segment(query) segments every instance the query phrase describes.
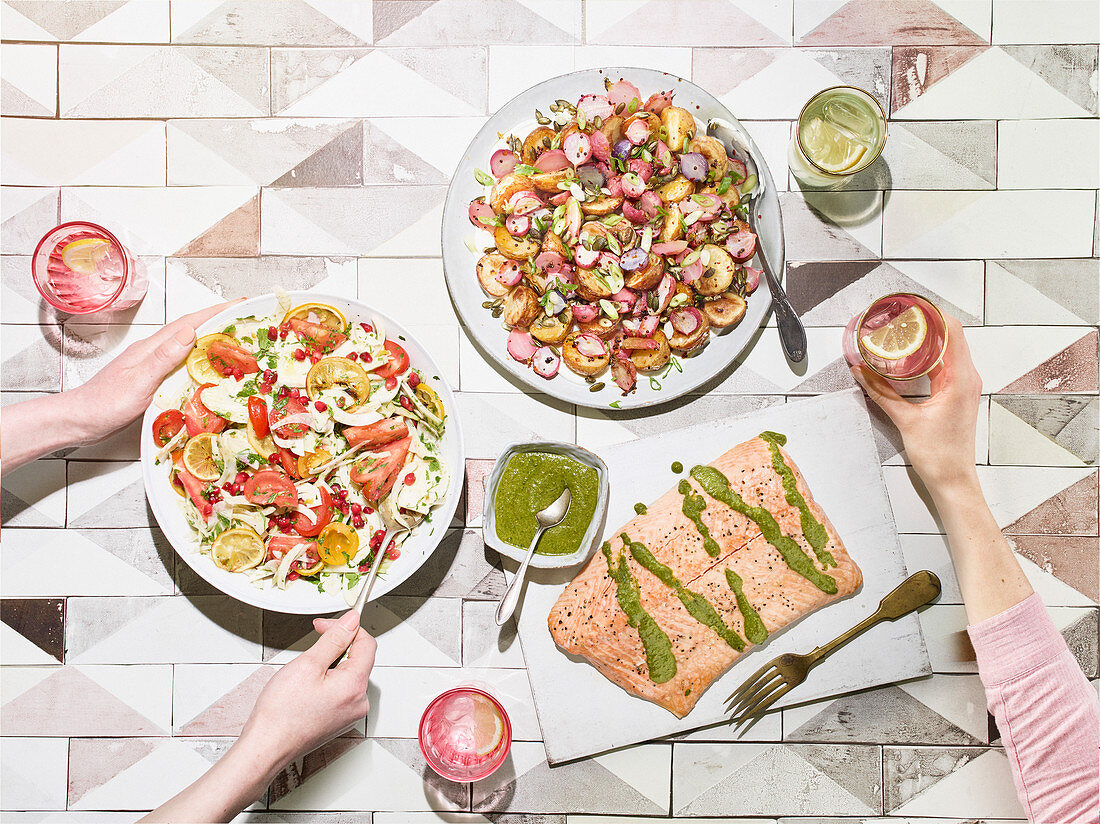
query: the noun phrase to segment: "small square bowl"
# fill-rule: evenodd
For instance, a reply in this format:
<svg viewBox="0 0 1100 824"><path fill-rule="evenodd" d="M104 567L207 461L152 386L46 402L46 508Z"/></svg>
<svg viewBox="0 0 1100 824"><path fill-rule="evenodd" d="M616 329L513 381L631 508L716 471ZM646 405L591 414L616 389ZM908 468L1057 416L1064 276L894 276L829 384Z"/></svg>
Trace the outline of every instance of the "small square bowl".
<svg viewBox="0 0 1100 824"><path fill-rule="evenodd" d="M498 535L495 528L494 505L495 496L500 479L511 456L519 453L542 452L567 456L596 469L599 482L596 509L579 548L575 552L565 555L543 555L536 552L531 559L531 567L545 569L560 569L583 563L590 557L601 535L606 514L609 491L608 471L605 463L595 454L573 444L553 441L521 442L510 444L498 457L486 482L483 515L483 530L485 542L503 555L521 563L528 549L516 547L502 540Z"/></svg>

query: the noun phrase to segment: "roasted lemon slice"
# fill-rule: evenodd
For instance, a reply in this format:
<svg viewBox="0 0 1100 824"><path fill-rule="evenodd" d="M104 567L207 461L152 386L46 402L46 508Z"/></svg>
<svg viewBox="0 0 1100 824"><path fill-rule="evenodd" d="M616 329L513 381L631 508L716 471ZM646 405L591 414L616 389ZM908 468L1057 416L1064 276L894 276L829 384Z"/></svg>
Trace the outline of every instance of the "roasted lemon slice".
<svg viewBox="0 0 1100 824"><path fill-rule="evenodd" d="M252 450L265 459L270 459L277 451L276 445L273 440L270 434L262 438L258 437L250 421L246 424L246 435Z"/></svg>
<svg viewBox="0 0 1100 824"><path fill-rule="evenodd" d="M251 528L234 528L220 534L211 546L211 559L221 568L234 573L254 568L264 561L266 551L263 539Z"/></svg>
<svg viewBox="0 0 1100 824"><path fill-rule="evenodd" d="M310 477L316 473L316 469L331 460L333 456L326 450L320 449L298 457L297 461L298 471L303 478Z"/></svg>
<svg viewBox="0 0 1100 824"><path fill-rule="evenodd" d="M344 315L333 306L320 303L307 303L291 309L284 317L283 322L288 322L292 319L307 320L337 331L343 332L347 325L347 321Z"/></svg>
<svg viewBox="0 0 1100 824"><path fill-rule="evenodd" d="M61 251L62 262L76 273L88 275L96 273L99 264L108 254L110 247L110 242L104 239L88 237L73 241L65 245Z"/></svg>
<svg viewBox="0 0 1100 824"><path fill-rule="evenodd" d="M217 480L221 475L222 470L218 466L217 460L220 456L218 445L217 435L212 433L202 433L190 439L184 448L183 463L186 470L200 480L207 482Z"/></svg>
<svg viewBox="0 0 1100 824"><path fill-rule="evenodd" d="M417 399L433 412L441 422L445 416L445 408L438 394L431 388L423 383L419 383L414 389Z"/></svg>
<svg viewBox="0 0 1100 824"><path fill-rule="evenodd" d="M200 384L207 383L217 383L225 377L215 370L208 358L209 347L218 340L239 347L238 341L231 336L221 333L214 333L199 338L186 359L186 367L191 378Z"/></svg>
<svg viewBox="0 0 1100 824"><path fill-rule="evenodd" d="M860 343L866 352L887 360L898 360L916 353L924 342L927 334L927 321L923 312L917 306L912 306L891 320L884 326L860 337Z"/></svg>
<svg viewBox="0 0 1100 824"><path fill-rule="evenodd" d="M307 393L311 399L316 399L321 391L335 387L343 390L352 398L352 405L345 407L345 411L354 411L369 400L370 390L370 380L366 371L357 363L342 357L327 357L317 362L308 372L306 382Z"/></svg>
<svg viewBox="0 0 1100 824"><path fill-rule="evenodd" d="M318 550L322 561L328 566L346 566L350 564L358 551L360 542L357 531L352 527L344 523L334 522L325 527L321 532L318 538Z"/></svg>

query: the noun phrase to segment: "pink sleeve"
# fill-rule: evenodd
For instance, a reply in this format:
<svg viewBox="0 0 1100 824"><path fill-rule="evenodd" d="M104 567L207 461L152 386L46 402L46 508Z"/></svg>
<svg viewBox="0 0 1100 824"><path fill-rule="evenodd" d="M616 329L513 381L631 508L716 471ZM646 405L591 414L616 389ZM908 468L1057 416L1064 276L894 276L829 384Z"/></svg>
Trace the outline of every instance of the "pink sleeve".
<svg viewBox="0 0 1100 824"><path fill-rule="evenodd" d="M1018 795L1031 822L1070 824L1081 822L1095 824L1100 816L1100 717L1096 694L1049 617L1039 596L1034 594L1011 608L968 628L991 713L995 716L1011 766Z"/></svg>

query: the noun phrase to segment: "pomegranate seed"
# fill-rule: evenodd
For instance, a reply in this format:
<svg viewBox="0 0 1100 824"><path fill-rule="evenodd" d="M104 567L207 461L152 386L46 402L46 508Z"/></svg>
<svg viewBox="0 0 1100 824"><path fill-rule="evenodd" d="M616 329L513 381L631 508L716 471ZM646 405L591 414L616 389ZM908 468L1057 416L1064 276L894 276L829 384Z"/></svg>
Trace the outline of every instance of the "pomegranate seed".
<svg viewBox="0 0 1100 824"><path fill-rule="evenodd" d="M321 358L320 354L314 353L309 355L310 362L315 363L319 362Z"/></svg>
<svg viewBox="0 0 1100 824"><path fill-rule="evenodd" d="M385 529L377 529L373 535L375 537L380 541L385 535Z"/></svg>
<svg viewBox="0 0 1100 824"><path fill-rule="evenodd" d="M366 505L363 509L364 514L369 515L373 514L376 511L371 507Z"/></svg>
<svg viewBox="0 0 1100 824"><path fill-rule="evenodd" d="M405 476L404 481L405 485L411 485L416 481L415 475L412 471Z"/></svg>
<svg viewBox="0 0 1100 824"><path fill-rule="evenodd" d="M320 412L324 412L328 410L327 404L322 401L318 400L314 404L316 410Z"/></svg>
<svg viewBox="0 0 1100 824"><path fill-rule="evenodd" d="M306 355L305 351L300 348L296 348L293 352L293 356L296 360L301 361L305 360Z"/></svg>
<svg viewBox="0 0 1100 824"><path fill-rule="evenodd" d="M271 390L271 386L266 383L259 383L258 389L261 394L268 394Z"/></svg>
<svg viewBox="0 0 1100 824"><path fill-rule="evenodd" d="M235 477L235 483L240 484L245 483L248 479L248 474L242 471L237 473Z"/></svg>
<svg viewBox="0 0 1100 824"><path fill-rule="evenodd" d="M342 487L339 482L335 481L331 483L330 488L333 492L338 492Z"/></svg>
<svg viewBox="0 0 1100 824"><path fill-rule="evenodd" d="M276 375L274 371L270 369L265 369L263 373L263 381L270 383L274 382Z"/></svg>
<svg viewBox="0 0 1100 824"><path fill-rule="evenodd" d="M397 560L400 556L402 551L398 548L392 546L386 550L386 558L392 561Z"/></svg>
<svg viewBox="0 0 1100 824"><path fill-rule="evenodd" d="M340 408L344 408L345 404L346 403L344 398L342 397L338 397L336 401L338 407Z"/></svg>
<svg viewBox="0 0 1100 824"><path fill-rule="evenodd" d="M411 388L414 388L420 384L420 380L419 375L415 372L411 372L408 378L408 383Z"/></svg>
<svg viewBox="0 0 1100 824"><path fill-rule="evenodd" d="M290 392L289 388L285 386L280 388L278 393L278 397L284 399L288 397Z"/></svg>
<svg viewBox="0 0 1100 824"><path fill-rule="evenodd" d="M337 495L341 500L345 500L348 496L348 490L342 488Z"/></svg>
<svg viewBox="0 0 1100 824"><path fill-rule="evenodd" d="M300 577L299 573L295 570L291 570L287 575L287 580L295 580ZM298 562L294 562L295 564Z"/></svg>
<svg viewBox="0 0 1100 824"><path fill-rule="evenodd" d="M241 380L244 374L242 370L238 368L234 368L232 371L232 376L237 380Z"/></svg>
<svg viewBox="0 0 1100 824"><path fill-rule="evenodd" d="M346 356L349 360L353 361L357 361L358 357L357 353L353 352L351 352Z"/></svg>
<svg viewBox="0 0 1100 824"><path fill-rule="evenodd" d="M361 321L360 325L364 332L368 334L371 332L371 327L366 323Z"/></svg>
<svg viewBox="0 0 1100 824"><path fill-rule="evenodd" d="M363 509L361 505L357 503L353 503L350 507L353 515L358 515L362 514Z"/></svg>
<svg viewBox="0 0 1100 824"><path fill-rule="evenodd" d="M373 359L372 355L368 352L360 353L360 358L365 362L370 363Z"/></svg>
<svg viewBox="0 0 1100 824"><path fill-rule="evenodd" d="M397 378L392 376L387 378L385 382L385 386L386 390L391 391L397 386Z"/></svg>
<svg viewBox="0 0 1100 824"><path fill-rule="evenodd" d="M277 339L279 331L275 326L269 326L267 330L267 334L269 341L273 341Z"/></svg>
<svg viewBox="0 0 1100 824"><path fill-rule="evenodd" d="M400 402L402 407L406 409L411 411L413 409L413 405L410 399L406 396L402 396Z"/></svg>
<svg viewBox="0 0 1100 824"><path fill-rule="evenodd" d="M361 573L365 573L369 572L370 568L369 564L363 564L358 567L358 571Z"/></svg>
<svg viewBox="0 0 1100 824"><path fill-rule="evenodd" d="M280 340L284 340L286 339L288 334L288 330L284 329L283 329L279 332L279 336Z"/></svg>
<svg viewBox="0 0 1100 824"><path fill-rule="evenodd" d="M362 528L364 525L364 519L360 516L354 516L352 519L352 525L356 528Z"/></svg>

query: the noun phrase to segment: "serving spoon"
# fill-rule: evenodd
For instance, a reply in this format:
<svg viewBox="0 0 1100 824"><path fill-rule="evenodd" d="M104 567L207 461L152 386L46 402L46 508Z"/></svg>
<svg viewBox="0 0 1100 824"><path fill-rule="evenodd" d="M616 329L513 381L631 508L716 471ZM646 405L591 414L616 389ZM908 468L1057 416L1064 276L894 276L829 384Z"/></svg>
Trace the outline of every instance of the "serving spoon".
<svg viewBox="0 0 1100 824"><path fill-rule="evenodd" d="M495 617L496 624L501 627L513 614L516 608L528 568L541 537L546 530L562 522L566 516L571 502L571 491L566 487L558 498L548 506L535 514L538 526L522 563L503 597L499 602Z"/></svg>
<svg viewBox="0 0 1100 824"><path fill-rule="evenodd" d="M772 297L772 303L784 352L791 361L797 363L806 358L807 338L803 325L767 259L763 243L758 241L756 248ZM766 188L765 178L758 173L758 167L749 149L750 139L742 128L719 118L708 120L707 134L723 143L728 153L744 161L748 174L755 175L757 180L756 186L749 194L748 213L750 230L759 236L756 227L755 204Z"/></svg>

